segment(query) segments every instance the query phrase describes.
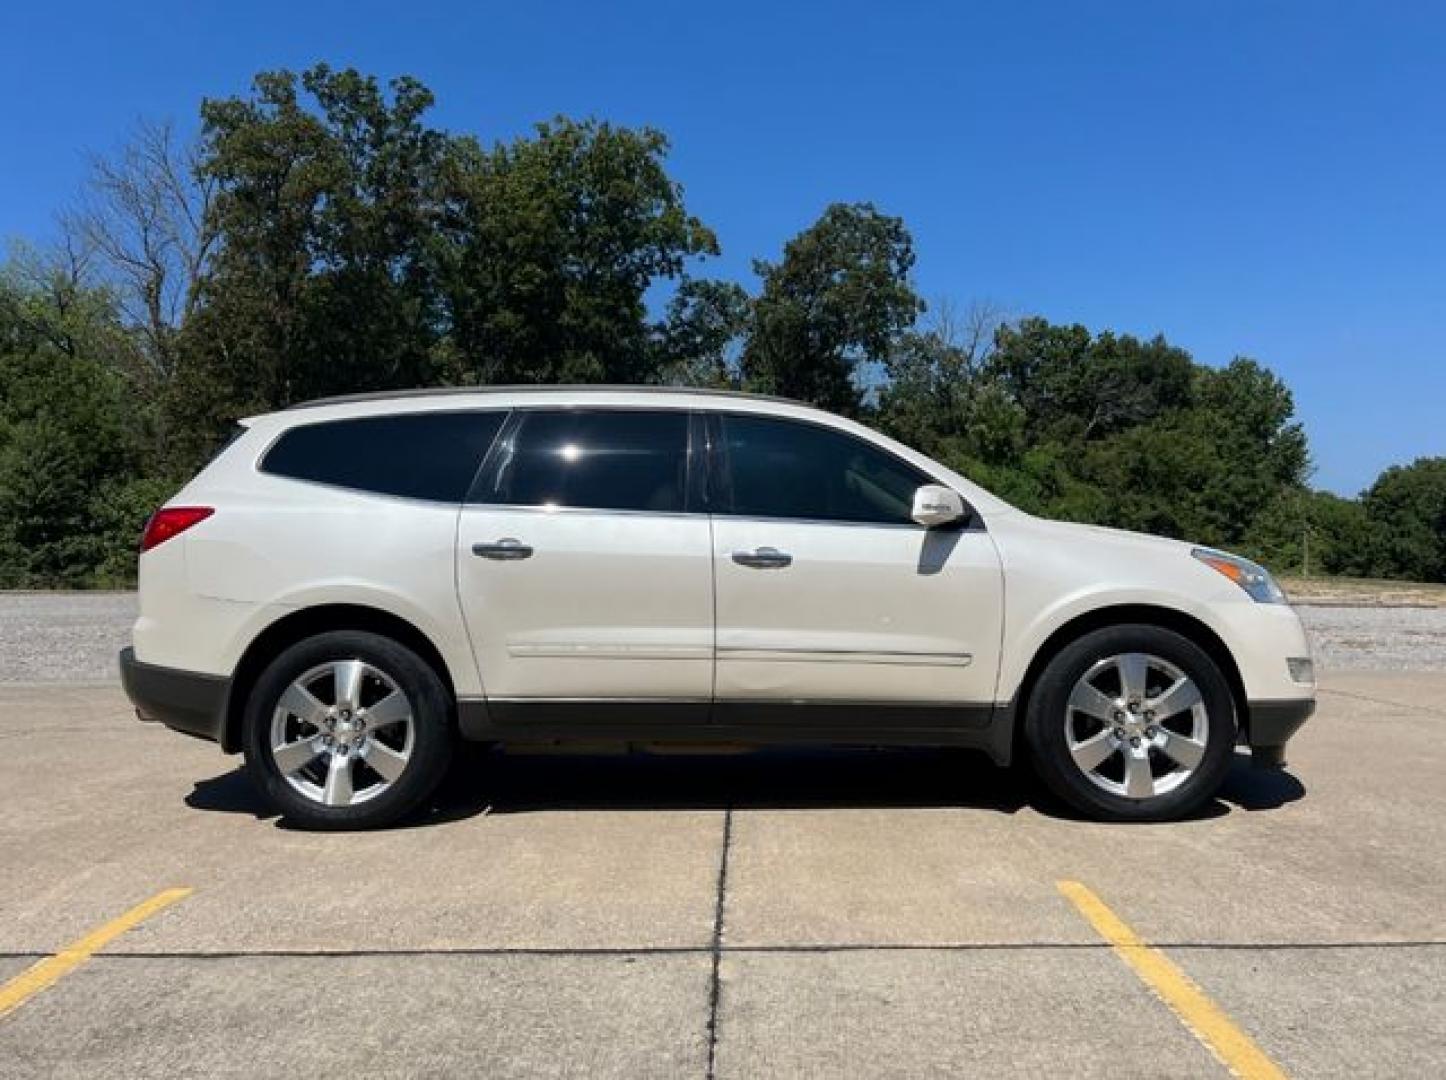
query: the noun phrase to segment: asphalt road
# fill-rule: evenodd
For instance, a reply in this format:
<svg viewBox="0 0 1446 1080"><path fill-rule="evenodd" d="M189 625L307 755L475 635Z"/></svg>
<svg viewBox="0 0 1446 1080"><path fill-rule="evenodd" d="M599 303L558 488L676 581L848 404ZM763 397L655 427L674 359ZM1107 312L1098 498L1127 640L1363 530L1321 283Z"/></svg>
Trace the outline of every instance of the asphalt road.
<svg viewBox="0 0 1446 1080"><path fill-rule="evenodd" d="M1446 1060L1446 674L1331 674L1319 713L1294 745L1289 772L1265 773L1238 762L1221 801L1193 822L1124 827L1074 821L1014 776L960 753L774 753L734 757L514 757L468 754L427 816L411 827L372 835L313 835L290 830L264 813L236 762L208 746L135 721L114 686L0 684L0 982L13 977L171 886L194 891L126 931L0 1018L0 1073L7 1077L397 1075L652 1077L867 1076L1229 1076L1226 1070L1058 886L1076 881L1189 978L1229 1025L1290 1077L1439 1076Z"/></svg>

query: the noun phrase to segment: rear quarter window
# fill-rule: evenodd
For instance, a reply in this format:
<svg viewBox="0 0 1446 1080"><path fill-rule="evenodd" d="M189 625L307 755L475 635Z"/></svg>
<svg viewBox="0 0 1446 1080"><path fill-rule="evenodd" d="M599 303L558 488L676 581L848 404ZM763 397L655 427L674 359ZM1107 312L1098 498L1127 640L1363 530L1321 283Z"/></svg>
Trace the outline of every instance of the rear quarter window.
<svg viewBox="0 0 1446 1080"><path fill-rule="evenodd" d="M471 411L463 412L427 412L333 420L297 426L284 433L263 456L259 469L272 475L393 496L460 504L507 413L501 411Z"/></svg>

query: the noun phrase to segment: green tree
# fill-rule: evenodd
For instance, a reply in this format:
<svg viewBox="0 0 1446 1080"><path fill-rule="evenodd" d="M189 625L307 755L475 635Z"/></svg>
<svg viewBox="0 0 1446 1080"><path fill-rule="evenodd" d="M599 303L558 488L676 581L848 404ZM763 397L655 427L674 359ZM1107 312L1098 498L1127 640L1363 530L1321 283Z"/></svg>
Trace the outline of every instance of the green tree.
<svg viewBox="0 0 1446 1080"><path fill-rule="evenodd" d="M997 323L986 345L976 327L964 335L931 332L904 334L888 363L889 383L880 396L879 420L891 433L926 450L1029 511L1220 544L1238 544L1261 513L1285 492L1301 487L1308 465L1304 434L1293 418L1292 397L1279 379L1252 361L1240 359L1219 370L1196 364L1187 352L1158 337L1148 340L1054 324L1036 316L1013 323Z"/></svg>
<svg viewBox="0 0 1446 1080"><path fill-rule="evenodd" d="M1193 366L1190 391L1181 406L1081 448L1081 474L1105 494L1106 524L1220 545L1236 545L1260 513L1284 491L1302 485L1309 464L1304 435L1298 423L1292 422L1293 400L1281 380L1252 361L1238 358L1224 369Z"/></svg>
<svg viewBox="0 0 1446 1080"><path fill-rule="evenodd" d="M664 317L656 328L654 372L659 382L672 385L730 388L737 384L737 350L751 318L751 299L742 287L732 282L688 278L684 280L668 303Z"/></svg>
<svg viewBox="0 0 1446 1080"><path fill-rule="evenodd" d="M762 280L762 289L754 304L753 322L742 356L742 374L749 389L788 396L847 414L858 414L863 400L859 374L864 365L885 363L899 335L911 327L924 307L909 279L915 258L911 236L900 218L883 215L869 203L830 205L816 223L787 243L779 263L755 262L755 271Z"/></svg>
<svg viewBox="0 0 1446 1080"><path fill-rule="evenodd" d="M251 97L204 101L200 172L215 188L209 215L217 246L200 286L201 305L184 329L181 367L169 400L195 456L234 416L328 393L417 385L433 377L433 351L443 330L434 247L440 216L440 170L451 140L423 123L433 95L413 78L393 79L388 96L373 78L319 65L299 76L286 70L257 75Z"/></svg>
<svg viewBox="0 0 1446 1080"><path fill-rule="evenodd" d="M1092 336L1084 326L1052 324L1041 318L1033 317L999 328L988 369L1024 411L1027 430L1032 441L1051 439L1082 441L1109 436L1157 418L1190 402L1195 365L1188 353L1158 337L1147 341L1107 332Z"/></svg>
<svg viewBox="0 0 1446 1080"><path fill-rule="evenodd" d="M133 563L136 537L149 510L126 505L120 493L141 470L145 412L121 370L133 346L109 294L87 288L60 265L45 266L12 265L0 279L0 588L97 584L97 568L114 552L126 551Z"/></svg>
<svg viewBox="0 0 1446 1080"><path fill-rule="evenodd" d="M1365 515L1371 526L1375 548L1372 563L1374 573L1380 576L1446 583L1446 457L1421 458L1406 466L1394 466L1385 470L1363 497Z"/></svg>
<svg viewBox="0 0 1446 1080"><path fill-rule="evenodd" d="M1283 490L1257 517L1248 530L1241 545L1241 551L1274 570L1296 574L1360 576L1371 573L1375 543L1363 504L1359 500L1343 498L1328 492L1297 488Z"/></svg>
<svg viewBox="0 0 1446 1080"><path fill-rule="evenodd" d="M887 432L928 452L947 446L991 460L1001 460L1019 449L1017 410L997 382L984 374L1003 318L998 310L988 305L975 305L961 315L948 302L938 304L927 327L906 332L897 339L883 365L888 380L879 395L875 419Z"/></svg>
<svg viewBox="0 0 1446 1080"><path fill-rule="evenodd" d="M659 280L680 276L689 258L718 252L715 234L685 210L681 187L666 173L667 138L658 131L559 118L538 126L533 136L485 149L470 139L458 143L448 165L449 205L444 284L458 378L471 383L646 382L657 377L646 293Z"/></svg>

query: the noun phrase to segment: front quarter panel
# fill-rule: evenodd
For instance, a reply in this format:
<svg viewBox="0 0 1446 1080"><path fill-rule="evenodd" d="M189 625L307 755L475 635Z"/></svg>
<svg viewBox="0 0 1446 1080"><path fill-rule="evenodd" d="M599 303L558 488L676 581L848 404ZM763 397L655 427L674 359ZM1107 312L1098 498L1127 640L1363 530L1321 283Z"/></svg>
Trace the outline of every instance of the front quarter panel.
<svg viewBox="0 0 1446 1080"><path fill-rule="evenodd" d="M1296 613L1286 604L1258 604L1227 579L1190 556L1190 544L1144 536L1043 520L1013 513L990 525L1005 565L1006 599L1003 660L1001 664L999 698L1008 701L1015 696L1034 657L1056 631L1077 618L1111 607L1150 606L1182 613L1204 624L1222 640L1235 659L1249 700L1310 697L1314 688L1291 681L1285 657L1309 655L1308 641Z"/></svg>

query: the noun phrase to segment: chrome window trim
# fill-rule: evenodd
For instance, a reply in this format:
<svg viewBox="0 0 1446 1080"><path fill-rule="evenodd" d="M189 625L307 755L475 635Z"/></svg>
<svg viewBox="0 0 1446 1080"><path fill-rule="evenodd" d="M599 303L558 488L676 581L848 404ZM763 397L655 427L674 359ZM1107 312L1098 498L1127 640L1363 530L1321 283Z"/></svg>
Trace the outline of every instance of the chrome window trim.
<svg viewBox="0 0 1446 1080"><path fill-rule="evenodd" d="M470 501L463 504L463 508L469 510L484 510L492 512L510 512L555 515L574 515L585 514L624 517L677 518L705 518L710 515L704 511L661 511L618 509L530 504L525 505Z"/></svg>
<svg viewBox="0 0 1446 1080"><path fill-rule="evenodd" d="M751 515L724 513L715 513L715 517L726 519L730 521L795 525L828 526L855 529L881 529L916 532L949 532L949 526L932 528L917 523L893 522L872 522L845 520L781 517L762 515Z"/></svg>
<svg viewBox="0 0 1446 1080"><path fill-rule="evenodd" d="M463 504L463 509L536 514L565 515L589 514L622 517L677 518L715 518L741 522L838 527L856 529L882 529L926 533L947 533L951 531L983 531L982 522L977 521L977 515L971 517L968 528L959 528L954 526L930 527L914 523L886 523L728 514L706 511L673 511L627 510L600 508L540 505L536 504L520 505L470 501Z"/></svg>

